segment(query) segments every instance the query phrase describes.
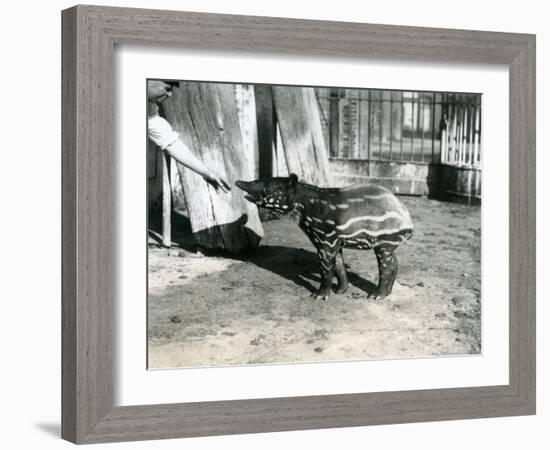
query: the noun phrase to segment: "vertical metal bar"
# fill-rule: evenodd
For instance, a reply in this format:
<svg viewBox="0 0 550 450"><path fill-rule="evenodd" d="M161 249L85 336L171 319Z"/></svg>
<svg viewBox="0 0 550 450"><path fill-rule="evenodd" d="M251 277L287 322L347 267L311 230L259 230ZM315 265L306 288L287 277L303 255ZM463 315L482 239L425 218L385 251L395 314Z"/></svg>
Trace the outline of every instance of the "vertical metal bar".
<svg viewBox="0 0 550 450"><path fill-rule="evenodd" d="M330 89L329 94L329 149L331 157L339 157L339 104L340 100L338 94L337 89Z"/></svg>
<svg viewBox="0 0 550 450"><path fill-rule="evenodd" d="M481 103L476 101L475 112L474 135L474 164L478 165L478 160L480 160L480 131L479 133L480 125L481 107Z"/></svg>
<svg viewBox="0 0 550 450"><path fill-rule="evenodd" d="M440 140L441 138L439 153L439 160L443 163L447 163L449 148L448 149L449 139L449 105L447 102L446 94L441 94L441 116L439 124L439 127L441 131Z"/></svg>
<svg viewBox="0 0 550 450"><path fill-rule="evenodd" d="M432 91L431 119L432 117L431 128L431 139L432 143L431 154L431 161L433 164L435 157L435 121L436 103L435 101L436 93ZM441 151L441 145L440 147L440 153Z"/></svg>
<svg viewBox="0 0 550 450"><path fill-rule="evenodd" d="M371 102L371 90L368 90L368 123L369 129L367 145L367 157L369 162L369 166L370 168L371 154L371 143L372 129ZM370 169L369 171L369 176L370 174Z"/></svg>
<svg viewBox="0 0 550 450"><path fill-rule="evenodd" d="M460 165L464 165L465 153L465 131L467 118L466 113L466 106L464 101L464 97L462 97L461 106L462 117L461 128L461 133L460 140L461 138L460 155L460 159L459 161Z"/></svg>
<svg viewBox="0 0 550 450"><path fill-rule="evenodd" d="M447 156L448 156L447 160L452 162L453 156L453 139L454 115L454 105L455 104L451 103L452 99L447 93L447 107L449 110L449 124L447 128L448 132L447 134L448 138L447 142L448 148Z"/></svg>
<svg viewBox="0 0 550 450"><path fill-rule="evenodd" d="M390 118L389 139L389 160L392 160L392 152L393 132L393 91L390 91Z"/></svg>
<svg viewBox="0 0 550 450"><path fill-rule="evenodd" d="M457 109L457 150L458 151L457 156L457 160L456 158L457 165L460 165L462 156L461 150L462 148L462 119L463 109L462 109L460 96L458 96Z"/></svg>
<svg viewBox="0 0 550 450"><path fill-rule="evenodd" d="M452 97L447 94L447 108L449 112L449 124L447 128L448 132L447 134L448 138L447 143L447 161L451 163L452 157L452 148L453 138L452 138L454 123L454 105L452 102Z"/></svg>
<svg viewBox="0 0 550 450"><path fill-rule="evenodd" d="M452 131L452 137L451 141L452 143L451 156L452 164L456 166L457 145L458 115L456 96L453 95L452 99L453 99L451 107L452 107L453 118Z"/></svg>
<svg viewBox="0 0 550 450"><path fill-rule="evenodd" d="M470 107L470 167L473 167L475 165L474 156L474 124L476 107L475 104L475 96L472 100Z"/></svg>
<svg viewBox="0 0 550 450"><path fill-rule="evenodd" d="M471 165L471 141L470 137L471 131L471 100L470 96L467 97L466 106L467 117L466 124L465 149L465 154L464 163L469 166Z"/></svg>
<svg viewBox="0 0 550 450"><path fill-rule="evenodd" d="M447 92L445 95L446 121L446 139L445 144L446 154L445 158L447 163L450 159L450 140L451 118L451 108L449 102L449 96Z"/></svg>
<svg viewBox="0 0 550 450"><path fill-rule="evenodd" d="M353 156L353 154L351 146L351 96L347 94L345 102L346 101L347 102L348 110L348 127L347 125L348 133L348 159L351 159Z"/></svg>
<svg viewBox="0 0 550 450"><path fill-rule="evenodd" d="M470 95L468 103L468 130L467 137L468 151L468 155L467 162L469 167L472 167L473 158L473 107L472 98L474 97Z"/></svg>
<svg viewBox="0 0 550 450"><path fill-rule="evenodd" d="M460 100L460 96L458 96L458 101L456 105L457 109L457 123L456 121L457 127L456 137L457 147L457 153L456 162L457 166L460 166L460 162L462 159L462 105Z"/></svg>
<svg viewBox="0 0 550 450"><path fill-rule="evenodd" d="M462 164L466 163L467 150L467 146L468 120L469 120L468 115L468 106L467 101L468 101L467 97L464 98L463 107L464 124L463 129L463 153Z"/></svg>
<svg viewBox="0 0 550 450"><path fill-rule="evenodd" d="M400 145L400 155L399 159L403 161L403 141L404 121L404 108L403 91L401 91L400 99L401 117L401 124Z"/></svg>
<svg viewBox="0 0 550 450"><path fill-rule="evenodd" d="M440 98L441 102L441 112L439 128L440 132L440 162L446 162L447 157L446 153L447 151L447 147L446 142L448 134L448 122L449 118L448 111L448 105L446 99L446 94L442 93Z"/></svg>
<svg viewBox="0 0 550 450"><path fill-rule="evenodd" d="M482 113L483 113L481 99L481 95L479 99L478 130L478 147L479 145L478 154L478 159L479 167L482 167L482 154L483 150L482 141L483 126Z"/></svg>
<svg viewBox="0 0 550 450"><path fill-rule="evenodd" d="M382 158L382 152L383 130L383 107L382 94L380 90L378 93L378 100L379 108L378 106L379 128L379 158L377 159L381 160Z"/></svg>
<svg viewBox="0 0 550 450"><path fill-rule="evenodd" d="M463 135L462 139L463 143L463 152L461 164L462 162L463 166L466 162L467 150L467 138L468 128L467 130L468 122L468 106L467 101L468 101L467 97L463 97L463 118L464 116L463 123L464 123L463 128Z"/></svg>
<svg viewBox="0 0 550 450"><path fill-rule="evenodd" d="M457 151L456 162L457 166L460 166L460 161L462 158L461 147L462 149L462 106L460 102L460 96L458 96L458 100L456 106L457 110L457 123L456 121L457 128L456 137L457 147Z"/></svg>
<svg viewBox="0 0 550 450"><path fill-rule="evenodd" d="M362 103L362 94L363 90L361 89L357 92L359 93L357 105L358 111L357 132L357 157L360 158L361 156L361 137L362 119L361 115Z"/></svg>
<svg viewBox="0 0 550 450"><path fill-rule="evenodd" d="M409 159L412 161L414 157L414 134L415 116L414 111L415 113L414 107L415 103L414 100L414 96L415 95L411 96L411 140L410 138L411 144L411 154Z"/></svg>
<svg viewBox="0 0 550 450"><path fill-rule="evenodd" d="M424 157L424 104L422 96L422 94L420 94L419 99L419 109L418 107L420 118L420 122L421 140L420 159L423 163Z"/></svg>

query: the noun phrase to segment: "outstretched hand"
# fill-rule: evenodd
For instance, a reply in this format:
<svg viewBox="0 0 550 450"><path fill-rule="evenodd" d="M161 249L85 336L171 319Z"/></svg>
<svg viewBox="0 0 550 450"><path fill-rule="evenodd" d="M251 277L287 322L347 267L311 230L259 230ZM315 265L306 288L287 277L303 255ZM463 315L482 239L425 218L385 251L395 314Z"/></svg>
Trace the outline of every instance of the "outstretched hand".
<svg viewBox="0 0 550 450"><path fill-rule="evenodd" d="M223 176L212 170L203 176L206 182L213 186L217 193L221 192L226 193L232 190L230 186Z"/></svg>

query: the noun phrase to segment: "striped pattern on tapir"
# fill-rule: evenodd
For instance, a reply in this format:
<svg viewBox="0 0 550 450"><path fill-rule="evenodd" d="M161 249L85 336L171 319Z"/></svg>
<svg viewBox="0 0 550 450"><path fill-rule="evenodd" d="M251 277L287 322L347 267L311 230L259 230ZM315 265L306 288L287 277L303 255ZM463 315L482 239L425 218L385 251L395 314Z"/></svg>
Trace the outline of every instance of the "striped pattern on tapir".
<svg viewBox="0 0 550 450"><path fill-rule="evenodd" d="M343 248L366 249L373 249L377 259L379 272L379 282L371 296L382 297L390 294L397 274L398 263L394 252L399 245L411 237L413 230L412 222L408 211L390 191L382 187L370 184L343 188L322 188L299 182L295 174L287 178L277 178L261 179L249 182L238 181L236 185L248 193L246 198L258 205L284 213L293 212L296 216L300 227L307 235L317 250L321 270L322 282L316 296L326 299L330 293L332 280L335 275L338 281L337 293L343 293L348 288L348 280L343 258Z"/></svg>

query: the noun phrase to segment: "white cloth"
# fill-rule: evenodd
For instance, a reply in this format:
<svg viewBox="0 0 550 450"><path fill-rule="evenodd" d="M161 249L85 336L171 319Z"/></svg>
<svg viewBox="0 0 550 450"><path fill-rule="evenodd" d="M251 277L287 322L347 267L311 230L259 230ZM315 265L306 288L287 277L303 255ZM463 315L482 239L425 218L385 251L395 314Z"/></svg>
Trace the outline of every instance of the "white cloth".
<svg viewBox="0 0 550 450"><path fill-rule="evenodd" d="M168 147L176 142L179 138L179 134L173 130L171 126L167 120L157 114L148 118L148 127L147 131L149 139L155 143L161 150L165 150Z"/></svg>

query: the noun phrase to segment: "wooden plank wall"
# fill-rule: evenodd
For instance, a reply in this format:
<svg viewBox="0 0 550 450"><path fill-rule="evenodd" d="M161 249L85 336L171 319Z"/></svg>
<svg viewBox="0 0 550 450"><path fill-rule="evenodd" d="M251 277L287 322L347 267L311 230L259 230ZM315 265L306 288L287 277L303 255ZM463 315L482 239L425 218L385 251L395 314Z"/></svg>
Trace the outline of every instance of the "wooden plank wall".
<svg viewBox="0 0 550 450"><path fill-rule="evenodd" d="M243 144L232 84L200 83L188 82L173 90L173 96L163 103L163 113L192 152L208 166L225 175L231 185L238 179L252 179L253 175L245 159ZM178 169L185 194L191 227L198 244L206 248L225 250L236 253L256 248L264 234L258 215L257 208L245 200L240 191L234 187L229 194L219 194L198 175L178 163Z"/></svg>
<svg viewBox="0 0 550 450"><path fill-rule="evenodd" d="M321 123L319 108L313 87L308 88L281 86L272 86L274 103L287 165L289 172L297 174L301 181L320 186L331 186L331 181L328 160L328 152L325 145Z"/></svg>

